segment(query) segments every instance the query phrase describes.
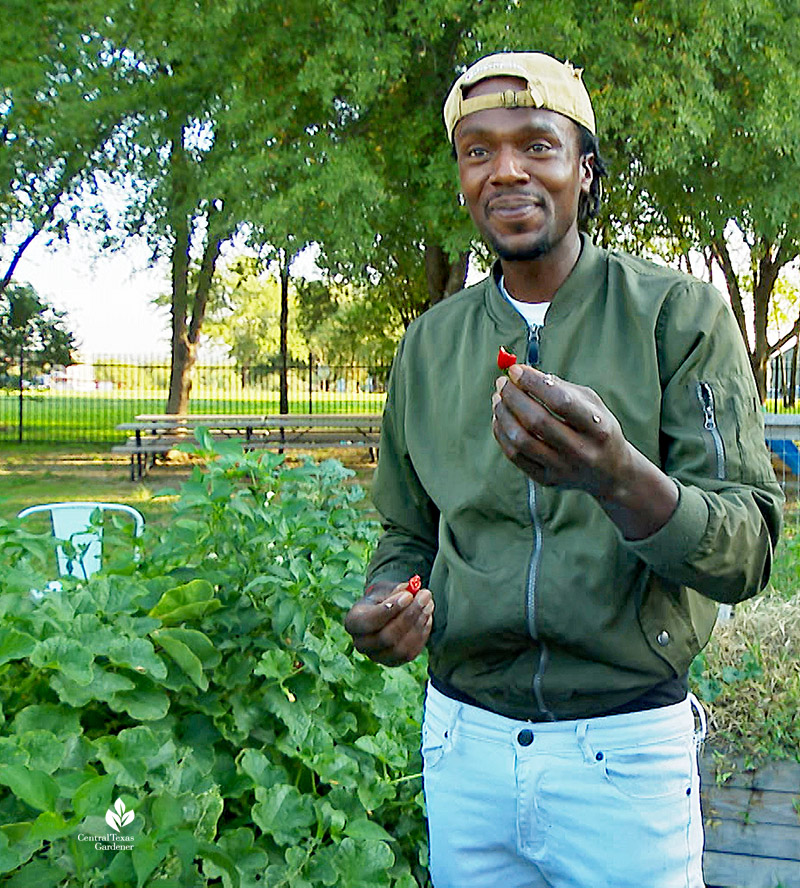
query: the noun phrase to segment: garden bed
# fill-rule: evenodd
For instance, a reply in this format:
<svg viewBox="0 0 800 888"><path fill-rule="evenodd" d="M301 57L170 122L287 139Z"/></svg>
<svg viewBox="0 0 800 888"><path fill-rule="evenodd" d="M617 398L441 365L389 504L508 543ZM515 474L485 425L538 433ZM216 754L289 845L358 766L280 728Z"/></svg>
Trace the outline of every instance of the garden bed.
<svg viewBox="0 0 800 888"><path fill-rule="evenodd" d="M692 668L693 687L710 711L710 739L701 757L702 799L706 836L704 875L709 888L800 888L800 721L797 716L800 697L800 597L786 590L769 594L737 607L732 621L719 625L709 646Z"/></svg>

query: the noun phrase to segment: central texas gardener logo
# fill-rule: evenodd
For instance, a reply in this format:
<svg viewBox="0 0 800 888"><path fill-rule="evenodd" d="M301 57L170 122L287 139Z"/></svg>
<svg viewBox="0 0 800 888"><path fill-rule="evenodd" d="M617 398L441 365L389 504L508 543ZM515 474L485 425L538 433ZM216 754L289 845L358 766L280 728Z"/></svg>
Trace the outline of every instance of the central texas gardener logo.
<svg viewBox="0 0 800 888"><path fill-rule="evenodd" d="M134 821L135 814L132 810L126 812L125 803L120 799L117 800L113 807L106 812L105 819L107 823L115 832L120 833L123 827Z"/></svg>

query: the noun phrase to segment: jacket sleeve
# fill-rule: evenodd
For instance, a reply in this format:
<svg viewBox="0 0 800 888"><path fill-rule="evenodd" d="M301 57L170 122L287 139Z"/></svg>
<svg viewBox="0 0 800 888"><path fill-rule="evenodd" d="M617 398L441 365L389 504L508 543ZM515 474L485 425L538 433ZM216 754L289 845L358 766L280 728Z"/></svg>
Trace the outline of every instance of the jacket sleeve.
<svg viewBox="0 0 800 888"><path fill-rule="evenodd" d="M732 312L714 288L699 283L683 285L666 299L659 318L657 341L662 380L661 441L662 468L678 486L679 502L668 523L647 539L624 543L668 581L685 585L718 602L734 603L755 595L766 585L782 521L783 494L775 478L765 443L763 416L747 353Z"/></svg>
<svg viewBox="0 0 800 888"><path fill-rule="evenodd" d="M407 448L405 430L406 422L413 422L412 412L407 409L404 387L405 370L403 366L404 340L399 347L390 375L388 395L382 421L379 460L372 487L372 500L381 516L384 530L374 552L367 571L367 584L386 579L399 584L416 573L428 584L438 548L438 510L427 494L417 474Z"/></svg>

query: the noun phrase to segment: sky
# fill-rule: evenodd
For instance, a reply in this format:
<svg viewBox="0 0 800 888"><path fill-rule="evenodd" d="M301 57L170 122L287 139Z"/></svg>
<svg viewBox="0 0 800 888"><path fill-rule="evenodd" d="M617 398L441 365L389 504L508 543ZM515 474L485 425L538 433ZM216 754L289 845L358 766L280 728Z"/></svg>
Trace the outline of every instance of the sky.
<svg viewBox="0 0 800 888"><path fill-rule="evenodd" d="M167 267L150 268L148 247L141 241L129 240L125 248L115 252L101 252L91 237L81 233L75 233L68 244L63 243L48 249L44 240L34 241L26 251L16 270L15 281L30 283L36 291L56 308L68 312L68 328L76 335L81 357L100 356L163 356L169 354L170 323L168 308L153 305L154 297L169 291L169 272Z"/></svg>

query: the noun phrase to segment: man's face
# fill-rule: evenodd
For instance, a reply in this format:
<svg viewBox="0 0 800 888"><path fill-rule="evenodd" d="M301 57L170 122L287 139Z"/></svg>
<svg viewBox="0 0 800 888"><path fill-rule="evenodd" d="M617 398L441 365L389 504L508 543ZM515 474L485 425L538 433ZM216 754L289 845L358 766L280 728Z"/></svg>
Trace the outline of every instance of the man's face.
<svg viewBox="0 0 800 888"><path fill-rule="evenodd" d="M571 230L577 231L578 200L582 192L588 193L593 177L593 155L580 155L578 126L566 116L548 110L528 108L497 108L476 112L465 117L456 126L454 140L462 191L471 216L482 235L503 259L510 261L535 260L555 250ZM468 90L469 97L525 88L524 80L511 77L498 77L480 81Z"/></svg>

